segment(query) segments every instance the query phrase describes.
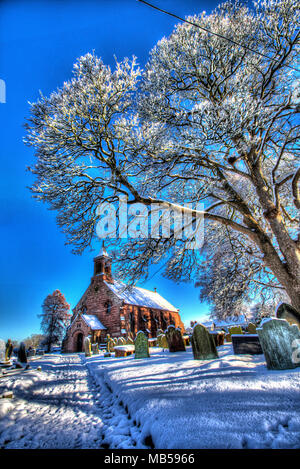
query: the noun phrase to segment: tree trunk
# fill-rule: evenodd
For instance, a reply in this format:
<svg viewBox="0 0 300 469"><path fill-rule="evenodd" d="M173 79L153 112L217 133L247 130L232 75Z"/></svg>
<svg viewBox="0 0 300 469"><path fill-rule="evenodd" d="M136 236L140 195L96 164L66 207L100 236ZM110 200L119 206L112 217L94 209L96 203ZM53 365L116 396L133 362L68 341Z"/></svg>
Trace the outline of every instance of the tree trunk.
<svg viewBox="0 0 300 469"><path fill-rule="evenodd" d="M267 235L260 233L257 236L257 243L264 255L264 261L266 266L271 270L282 286L285 290L290 299L292 305L296 310L300 312L300 277L296 277L290 272L286 263L281 260L279 256Z"/></svg>
<svg viewBox="0 0 300 469"><path fill-rule="evenodd" d="M285 289L295 309L300 312L300 250L295 241L290 237L283 220L279 209L275 205L269 194L268 188L265 182L260 168L255 168L254 175L254 182L260 203L264 212L264 216L270 227L277 241L281 253L284 258L284 261L281 260L276 251L269 238L267 244L264 240L260 246L265 256L265 263L271 270Z"/></svg>

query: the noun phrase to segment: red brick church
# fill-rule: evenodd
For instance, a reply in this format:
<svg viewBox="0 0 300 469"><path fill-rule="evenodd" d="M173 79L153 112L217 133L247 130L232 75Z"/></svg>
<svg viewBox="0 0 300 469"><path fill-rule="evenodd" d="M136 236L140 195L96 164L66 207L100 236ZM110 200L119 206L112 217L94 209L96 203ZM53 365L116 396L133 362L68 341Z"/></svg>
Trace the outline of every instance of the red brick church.
<svg viewBox="0 0 300 469"><path fill-rule="evenodd" d="M75 352L82 351L84 338L88 336L92 336L92 342L103 343L107 334L113 337L135 336L139 330L146 331L149 337L156 337L158 328L164 330L171 324L184 330L184 326L179 315L179 310L171 304L156 292L137 287L128 287L124 284L113 279L111 270L112 259L107 253L103 246L98 254L94 259L94 273L89 286L73 310L73 315L63 343L64 352Z"/></svg>

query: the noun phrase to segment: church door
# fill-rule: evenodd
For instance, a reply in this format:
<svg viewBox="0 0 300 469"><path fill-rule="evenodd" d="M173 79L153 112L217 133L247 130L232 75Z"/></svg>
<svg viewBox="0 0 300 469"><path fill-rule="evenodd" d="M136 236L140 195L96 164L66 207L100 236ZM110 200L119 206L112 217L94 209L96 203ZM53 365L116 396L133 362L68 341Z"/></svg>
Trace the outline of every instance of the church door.
<svg viewBox="0 0 300 469"><path fill-rule="evenodd" d="M77 344L76 351L78 352L82 352L83 340L83 334L81 333L80 332L77 336Z"/></svg>

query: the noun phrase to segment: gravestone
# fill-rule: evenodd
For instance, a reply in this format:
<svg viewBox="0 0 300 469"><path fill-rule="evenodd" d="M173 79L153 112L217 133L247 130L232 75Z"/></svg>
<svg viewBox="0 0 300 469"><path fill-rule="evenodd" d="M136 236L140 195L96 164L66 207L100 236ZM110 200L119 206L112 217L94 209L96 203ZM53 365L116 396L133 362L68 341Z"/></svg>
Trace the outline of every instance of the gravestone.
<svg viewBox="0 0 300 469"><path fill-rule="evenodd" d="M99 354L99 347L98 343L95 343L91 345L91 347L93 355L95 355Z"/></svg>
<svg viewBox="0 0 300 469"><path fill-rule="evenodd" d="M226 342L232 342L231 335L232 334L228 333L225 335L225 338Z"/></svg>
<svg viewBox="0 0 300 469"><path fill-rule="evenodd" d="M108 335L107 336L107 340L106 349L107 353L115 352L114 351L114 346L116 345L113 339Z"/></svg>
<svg viewBox="0 0 300 469"><path fill-rule="evenodd" d="M166 337L165 334L160 334L157 338L157 343L158 347L160 347L164 349L168 349L169 348L168 346L168 342Z"/></svg>
<svg viewBox="0 0 300 469"><path fill-rule="evenodd" d="M5 346L5 361L10 361L11 356L13 351L13 346L11 340L12 339L8 339L8 340Z"/></svg>
<svg viewBox="0 0 300 469"><path fill-rule="evenodd" d="M211 335L215 343L216 347L224 345L225 332L215 331L210 331L210 335Z"/></svg>
<svg viewBox="0 0 300 469"><path fill-rule="evenodd" d="M256 326L255 324L250 322L247 327L247 332L250 334L256 334Z"/></svg>
<svg viewBox="0 0 300 469"><path fill-rule="evenodd" d="M295 308L290 305L286 303L281 303L278 307L276 313L276 317L280 319L286 319L289 323L290 324L296 324L300 329L300 314Z"/></svg>
<svg viewBox="0 0 300 469"><path fill-rule="evenodd" d="M243 335L239 334L234 334L230 337L232 338L232 342L234 354L238 355L243 354L249 354L254 355L259 354L263 354L263 350L262 350L258 334L247 334Z"/></svg>
<svg viewBox="0 0 300 469"><path fill-rule="evenodd" d="M22 364L27 362L26 348L24 342L21 342L19 348L18 347L18 352L17 357L18 355L18 361Z"/></svg>
<svg viewBox="0 0 300 469"><path fill-rule="evenodd" d="M144 333L145 332L139 331L137 334L135 341L135 358L137 359L150 357L148 339Z"/></svg>
<svg viewBox="0 0 300 469"><path fill-rule="evenodd" d="M0 361L4 361L5 359L5 344L4 340L1 340L0 338Z"/></svg>
<svg viewBox="0 0 300 469"><path fill-rule="evenodd" d="M84 340L84 345L85 355L86 357L90 357L92 355L91 350L91 343L89 337L86 337Z"/></svg>
<svg viewBox="0 0 300 469"><path fill-rule="evenodd" d="M231 326L229 329L229 333L232 335L233 334L243 334L243 332L241 326Z"/></svg>
<svg viewBox="0 0 300 469"><path fill-rule="evenodd" d="M186 351L185 345L182 336L181 332L179 328L175 328L175 326L171 325L167 328L165 335L168 343L169 351L172 352Z"/></svg>
<svg viewBox="0 0 300 469"><path fill-rule="evenodd" d="M214 339L207 329L201 324L196 324L193 329L193 334L191 340L194 359L199 360L206 360L218 358L218 354L215 343Z"/></svg>
<svg viewBox="0 0 300 469"><path fill-rule="evenodd" d="M157 343L158 347L162 347L161 342L162 344L162 336L165 334L159 334L157 337Z"/></svg>
<svg viewBox="0 0 300 469"><path fill-rule="evenodd" d="M266 319L257 330L260 342L266 361L268 369L277 370L292 369L300 366L300 331L297 325L291 325L284 319L275 318L275 319Z"/></svg>

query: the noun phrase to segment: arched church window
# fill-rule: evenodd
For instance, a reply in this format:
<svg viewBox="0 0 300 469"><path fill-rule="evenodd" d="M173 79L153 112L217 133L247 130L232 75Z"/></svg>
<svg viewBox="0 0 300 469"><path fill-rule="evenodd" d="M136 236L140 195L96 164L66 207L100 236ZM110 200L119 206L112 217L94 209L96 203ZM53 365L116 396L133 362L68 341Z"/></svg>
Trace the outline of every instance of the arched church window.
<svg viewBox="0 0 300 469"><path fill-rule="evenodd" d="M112 305L110 301L107 301L105 304L105 306L106 314L110 314L111 312L111 307Z"/></svg>

